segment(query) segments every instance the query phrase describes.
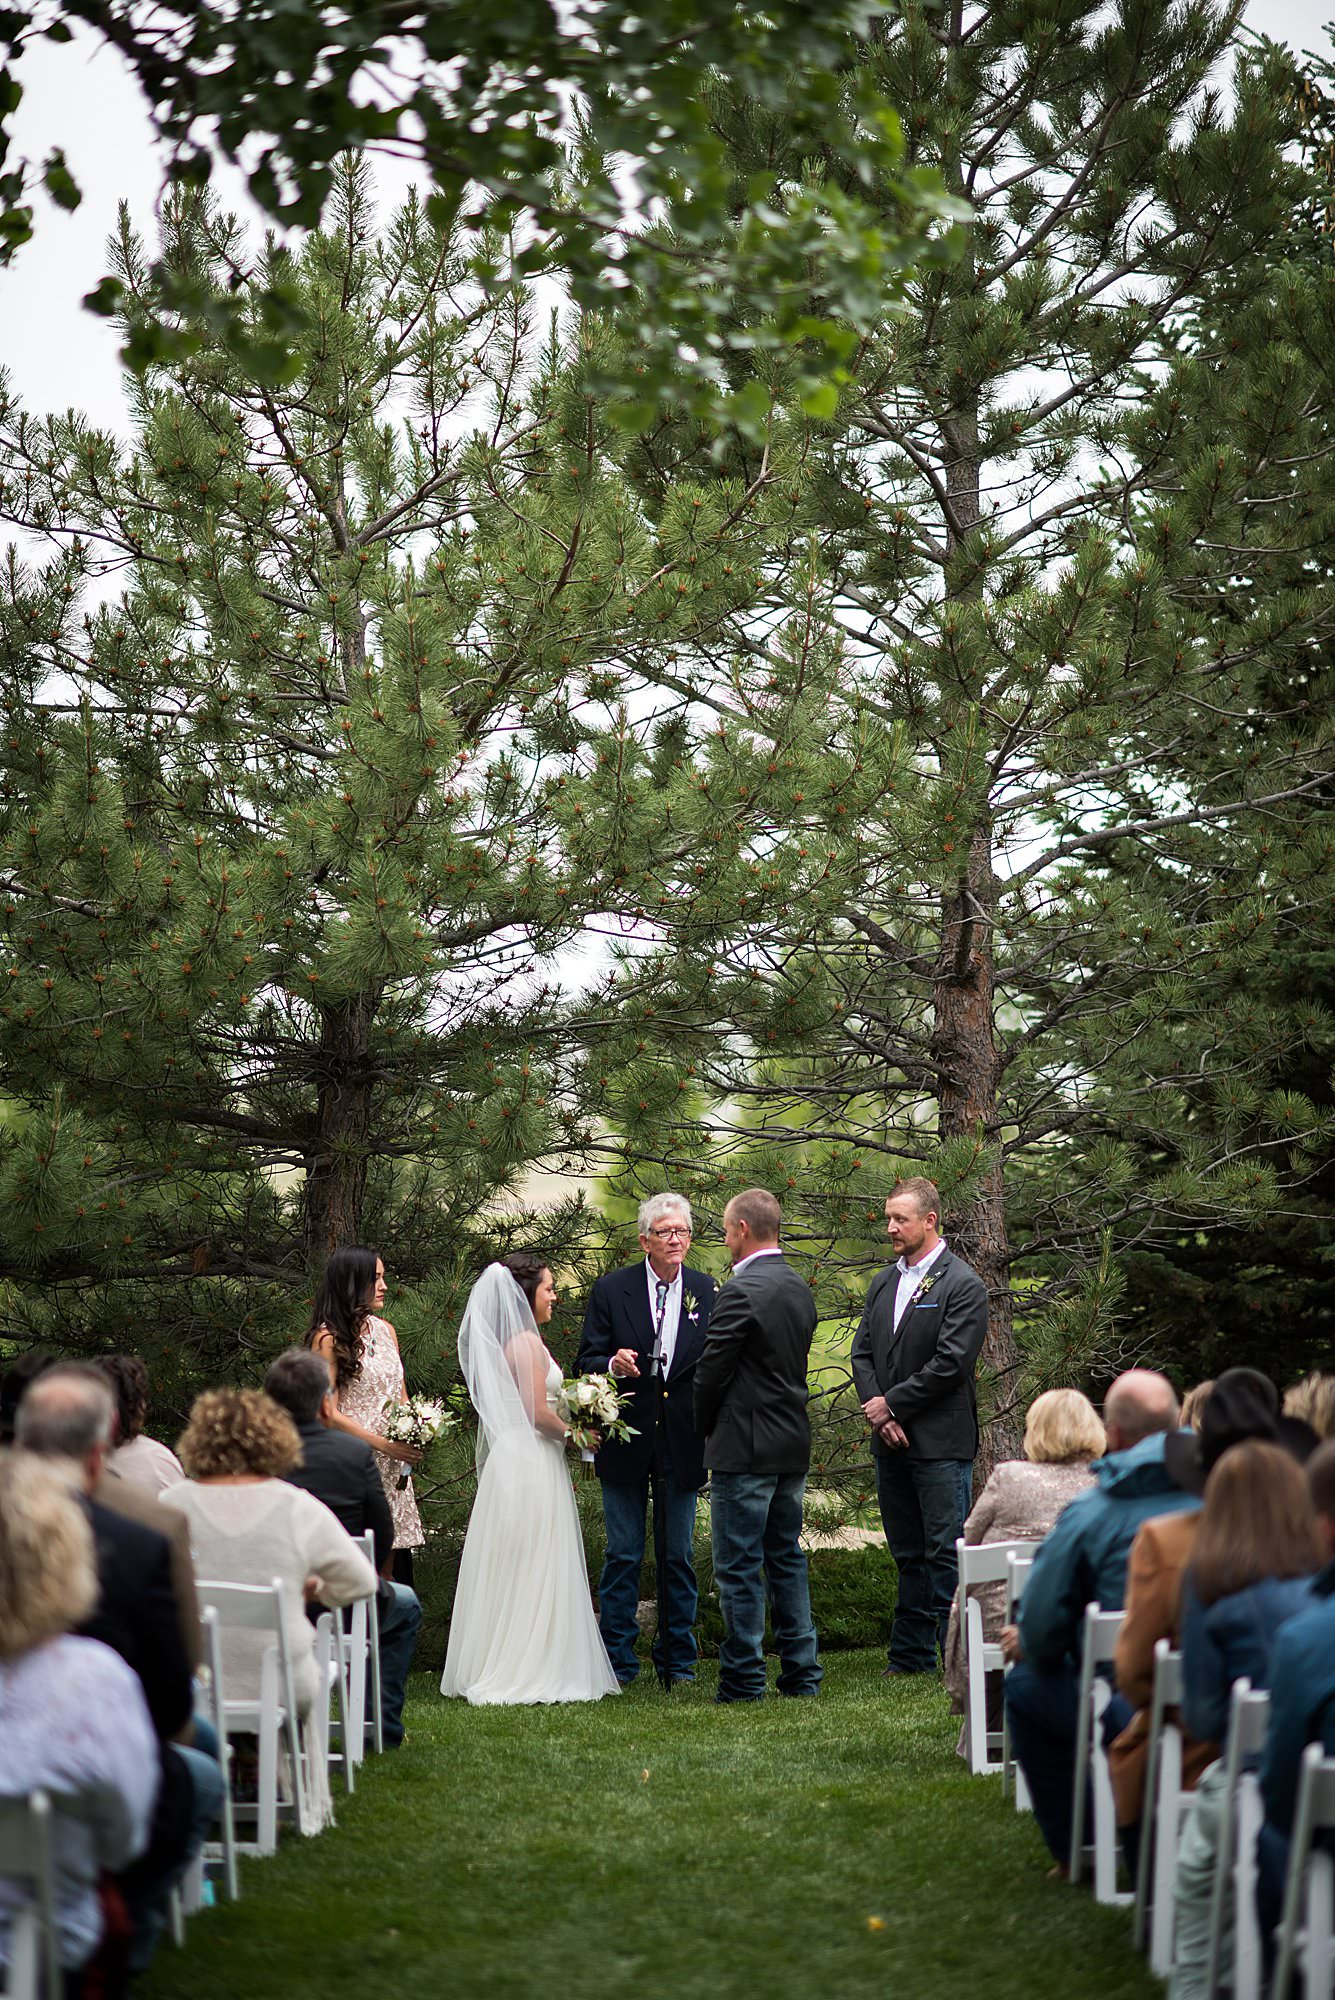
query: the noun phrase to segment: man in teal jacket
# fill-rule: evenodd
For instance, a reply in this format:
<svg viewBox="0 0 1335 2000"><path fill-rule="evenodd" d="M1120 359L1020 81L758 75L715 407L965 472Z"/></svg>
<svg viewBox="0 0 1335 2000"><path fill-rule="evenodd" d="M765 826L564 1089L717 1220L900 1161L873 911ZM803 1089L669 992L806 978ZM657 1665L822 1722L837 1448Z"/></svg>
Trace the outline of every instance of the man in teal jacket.
<svg viewBox="0 0 1335 2000"><path fill-rule="evenodd" d="M1164 1437L1178 1425L1178 1402L1171 1384L1159 1373L1137 1369L1124 1374L1110 1387L1103 1405L1109 1452L1095 1467L1096 1484L1069 1503L1039 1548L1020 1604L1017 1663L1006 1679L1005 1699L1015 1753L1031 1790L1036 1820L1055 1859L1065 1865L1070 1849L1072 1796L1078 1728L1079 1661L1085 1608L1092 1602L1109 1611L1123 1608L1130 1543L1146 1518L1199 1507L1201 1501L1176 1485L1164 1464Z"/></svg>

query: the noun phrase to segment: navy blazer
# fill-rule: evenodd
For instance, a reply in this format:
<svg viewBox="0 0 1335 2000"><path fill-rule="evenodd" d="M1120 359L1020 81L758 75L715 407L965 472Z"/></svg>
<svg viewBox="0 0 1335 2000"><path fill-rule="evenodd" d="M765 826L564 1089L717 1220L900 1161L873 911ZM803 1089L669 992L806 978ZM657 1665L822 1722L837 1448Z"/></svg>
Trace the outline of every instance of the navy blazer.
<svg viewBox="0 0 1335 2000"><path fill-rule="evenodd" d="M599 1448L595 1463L599 1478L613 1485L638 1485L651 1470L657 1441L678 1486L688 1490L700 1489L705 1480L702 1442L695 1429L693 1414L694 1373L704 1342L717 1287L709 1275L684 1265L682 1307L671 1367L665 1384L648 1373L655 1340L644 1259L597 1278L590 1292L576 1364L577 1374L608 1372L611 1356L623 1347L634 1349L641 1372L638 1379L618 1378L620 1387L630 1395L622 1413L638 1435L624 1442L608 1441Z"/></svg>
<svg viewBox="0 0 1335 2000"><path fill-rule="evenodd" d="M988 1327L988 1298L982 1279L961 1259L945 1248L931 1269L927 1283L894 1330L893 1315L899 1274L895 1264L884 1268L872 1279L851 1352L852 1374L860 1402L882 1394L909 1438L908 1457L919 1460L973 1460L979 1441L974 1382L975 1369ZM872 1446L876 1455L887 1456L892 1450L875 1435Z"/></svg>

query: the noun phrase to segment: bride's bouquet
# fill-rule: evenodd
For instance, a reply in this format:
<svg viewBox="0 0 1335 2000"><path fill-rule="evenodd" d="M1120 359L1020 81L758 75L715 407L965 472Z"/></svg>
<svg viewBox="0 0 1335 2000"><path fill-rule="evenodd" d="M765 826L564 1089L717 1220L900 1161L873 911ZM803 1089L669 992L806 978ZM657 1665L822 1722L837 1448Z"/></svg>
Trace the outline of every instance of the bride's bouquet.
<svg viewBox="0 0 1335 2000"><path fill-rule="evenodd" d="M381 1429L384 1436L393 1442L407 1445L423 1450L459 1421L442 1400L423 1397L413 1397L404 1402L391 1399L385 1403L381 1416ZM399 1490L406 1489L410 1475L406 1467L398 1479Z"/></svg>
<svg viewBox="0 0 1335 2000"><path fill-rule="evenodd" d="M595 1444L604 1440L624 1441L638 1434L622 1415L624 1397L614 1378L607 1373L595 1373L563 1381L560 1398L560 1413L569 1426L584 1462L593 1463Z"/></svg>

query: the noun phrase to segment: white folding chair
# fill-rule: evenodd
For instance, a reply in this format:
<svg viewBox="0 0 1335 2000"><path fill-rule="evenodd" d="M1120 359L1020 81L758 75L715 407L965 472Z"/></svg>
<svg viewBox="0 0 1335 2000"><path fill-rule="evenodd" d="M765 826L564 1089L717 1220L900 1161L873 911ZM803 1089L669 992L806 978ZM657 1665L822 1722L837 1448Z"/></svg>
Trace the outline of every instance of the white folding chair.
<svg viewBox="0 0 1335 2000"><path fill-rule="evenodd" d="M349 1710L348 1680L341 1627L337 1613L326 1609L318 1619L315 1628L315 1649L316 1671L324 1697L316 1703L311 1719L317 1738L317 1754L321 1756L330 1774L337 1763L342 1769L346 1791L350 1794L355 1791L355 1760L351 1752L351 1728ZM339 1748L334 1750L331 1722L331 1705L336 1705Z"/></svg>
<svg viewBox="0 0 1335 2000"><path fill-rule="evenodd" d="M1096 1901L1106 1904L1128 1904L1133 1894L1117 1890L1118 1852L1114 1803L1106 1753L1102 1742L1101 1717L1112 1692L1108 1680L1097 1670L1111 1666L1122 1619L1121 1611L1105 1612L1092 1603L1085 1612L1077 1719L1076 1764L1073 1789L1069 1877L1073 1883L1079 1881L1085 1857L1084 1827L1087 1802L1092 1788L1094 1883Z"/></svg>
<svg viewBox="0 0 1335 2000"><path fill-rule="evenodd" d="M1148 1925L1150 1966L1157 1977L1167 1978L1171 1970L1175 1909L1174 1886L1181 1827L1192 1797L1182 1786L1183 1734L1180 1724L1168 1714L1179 1707L1182 1697L1181 1655L1162 1637L1154 1647L1154 1677L1149 1719L1148 1754L1136 1880L1133 1942L1144 1950Z"/></svg>
<svg viewBox="0 0 1335 2000"><path fill-rule="evenodd" d="M1034 1562L1033 1543L1021 1545L1025 1553L1012 1552L1008 1558L1006 1610L1006 1624L1016 1624L1019 1604ZM1003 1707L1002 1777L1003 1797L1008 1796L1013 1776L1015 1788L1015 1803L1017 1812L1032 1811L1032 1800L1023 1771L1015 1762L1011 1751L1008 1715ZM1004 1671L1011 1672L1008 1664Z"/></svg>
<svg viewBox="0 0 1335 2000"><path fill-rule="evenodd" d="M1307 1994L1314 2000L1325 2000L1335 1985L1335 1855L1314 1844L1317 1834L1335 1830L1335 1759L1323 1755L1321 1744L1311 1743L1304 1752L1296 1806L1271 2000L1286 2000L1296 1962L1302 1960Z"/></svg>
<svg viewBox="0 0 1335 2000"><path fill-rule="evenodd" d="M372 1742L376 1754L384 1750L377 1598L373 1597L356 1601L351 1607L348 1627L340 1632L347 1687L347 1729L344 1740L350 1748L352 1764L360 1764L365 1754L368 1679L369 1680ZM372 1568L376 1571L374 1536L370 1530L353 1540L363 1549Z"/></svg>
<svg viewBox="0 0 1335 2000"><path fill-rule="evenodd" d="M974 1774L997 1774L1003 1770L1003 1731L987 1729L986 1674L1002 1672L1004 1663L999 1643L984 1638L982 1603L969 1593L979 1585L1007 1582L1010 1555L1032 1545L1019 1540L969 1546L962 1537L957 1539L958 1596L966 1674L965 1736L970 1770Z"/></svg>
<svg viewBox="0 0 1335 2000"><path fill-rule="evenodd" d="M220 1705L226 1737L249 1733L259 1739L256 1842L236 1844L238 1851L263 1855L272 1854L277 1848L279 1754L280 1740L286 1743L292 1775L294 1817L299 1829L305 1821L306 1780L300 1724L285 1622L285 1587L279 1578L267 1586L243 1585L200 1579L197 1587L201 1609L214 1608L222 1631L252 1631L272 1635L263 1652L259 1698L237 1697L226 1691Z"/></svg>
<svg viewBox="0 0 1335 2000"><path fill-rule="evenodd" d="M1223 1950L1231 1901L1233 1932L1231 1989L1233 2000L1259 2000L1262 1981L1261 1937L1256 1908L1256 1845L1263 1815L1257 1767L1268 1727L1270 1700L1267 1692L1253 1692L1245 1677L1233 1685L1224 1764L1226 1789L1221 1814L1212 1899L1207 1980L1207 2000L1216 2000L1223 1982Z"/></svg>
<svg viewBox="0 0 1335 2000"><path fill-rule="evenodd" d="M60 2000L63 1986L59 1957L51 1847L52 1806L48 1795L40 1789L25 1795L0 1797L0 1872L25 1894L21 1903L9 1913L9 1957L7 1995L13 2000Z"/></svg>

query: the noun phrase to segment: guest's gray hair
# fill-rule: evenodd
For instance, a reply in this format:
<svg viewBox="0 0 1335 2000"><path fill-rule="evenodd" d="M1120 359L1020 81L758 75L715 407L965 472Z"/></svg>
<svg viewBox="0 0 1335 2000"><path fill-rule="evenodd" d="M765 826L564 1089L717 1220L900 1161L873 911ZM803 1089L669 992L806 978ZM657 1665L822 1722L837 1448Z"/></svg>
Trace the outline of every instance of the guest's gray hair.
<svg viewBox="0 0 1335 2000"><path fill-rule="evenodd" d="M29 1386L19 1406L15 1426L15 1442L20 1447L43 1456L83 1460L91 1450L110 1443L116 1401L106 1376L90 1366L66 1365L49 1369Z"/></svg>
<svg viewBox="0 0 1335 2000"><path fill-rule="evenodd" d="M289 1348L276 1357L267 1370L263 1385L265 1393L282 1406L298 1425L316 1423L325 1397L332 1391L329 1366L324 1356L309 1349Z"/></svg>
<svg viewBox="0 0 1335 2000"><path fill-rule="evenodd" d="M637 1217L637 1233L642 1236L650 1233L652 1229L671 1215L679 1215L683 1217L687 1226L693 1230L693 1218L690 1203L684 1196L670 1192L665 1192L646 1198L639 1206Z"/></svg>

